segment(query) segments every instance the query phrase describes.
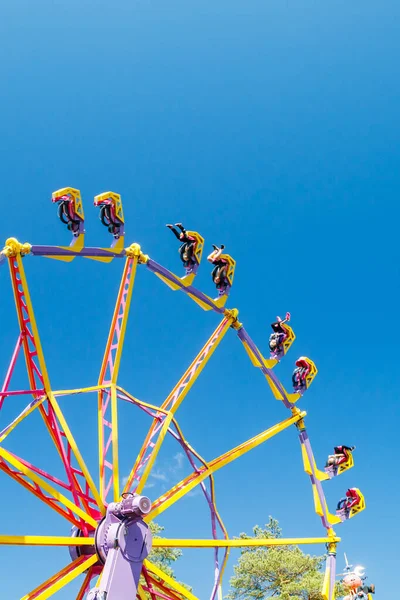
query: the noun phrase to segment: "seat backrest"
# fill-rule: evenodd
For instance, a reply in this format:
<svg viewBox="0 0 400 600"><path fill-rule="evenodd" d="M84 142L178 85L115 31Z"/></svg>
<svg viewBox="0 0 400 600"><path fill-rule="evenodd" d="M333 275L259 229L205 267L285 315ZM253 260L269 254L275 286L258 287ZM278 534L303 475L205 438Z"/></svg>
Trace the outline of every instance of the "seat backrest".
<svg viewBox="0 0 400 600"><path fill-rule="evenodd" d="M187 231L187 235L193 238L194 238L195 242L194 255L197 263L200 264L204 247L204 239L198 232L192 231Z"/></svg>
<svg viewBox="0 0 400 600"><path fill-rule="evenodd" d="M220 258L226 261L228 265L227 274L227 278L230 286L232 286L236 264L236 262L230 255L226 254L221 254Z"/></svg>

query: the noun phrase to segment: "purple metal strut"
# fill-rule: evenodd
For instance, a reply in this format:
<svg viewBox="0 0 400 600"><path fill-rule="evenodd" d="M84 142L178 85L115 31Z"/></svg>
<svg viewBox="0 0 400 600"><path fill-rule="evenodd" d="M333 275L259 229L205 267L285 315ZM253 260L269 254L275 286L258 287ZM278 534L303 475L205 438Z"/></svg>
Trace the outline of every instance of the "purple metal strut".
<svg viewBox="0 0 400 600"><path fill-rule="evenodd" d="M31 254L38 256L72 256L105 257L111 257L122 258L126 256L126 252L125 249L119 252L96 247L87 247L83 248L79 251L74 251L73 248L54 246L32 245L31 250Z"/></svg>
<svg viewBox="0 0 400 600"><path fill-rule="evenodd" d="M304 427L299 433L299 438L302 445L304 445L310 465L312 471L312 475L310 475L311 482L316 486L317 493L322 507L323 515L321 518L323 525L326 529L332 528L329 522L327 513L326 508L326 501L325 497L321 483L316 476L314 466L315 462L314 457L308 435Z"/></svg>
<svg viewBox="0 0 400 600"><path fill-rule="evenodd" d="M293 408L294 404L289 401L283 388L281 384L275 375L272 370L264 366L263 362L263 358L260 352L255 344L243 326L238 329L238 336L241 340L241 341L246 343L252 351L258 360L261 366L260 367L261 371L271 379L278 390L282 396L284 405L288 408Z"/></svg>
<svg viewBox="0 0 400 600"><path fill-rule="evenodd" d="M217 307L211 299L207 296L195 288L191 286L186 286L179 278L174 275L168 270L150 258L146 264L146 265L153 273L158 273L171 282L180 287L180 288L184 293L193 295L204 303L217 313L222 314L226 311L224 310L226 309Z"/></svg>
<svg viewBox="0 0 400 600"><path fill-rule="evenodd" d="M134 494L127 494L119 503L110 503L107 508L106 516L97 528L95 536L95 547L101 562L105 565L99 585L92 589L87 596L87 600L131 600L136 597L139 580L142 570L143 562L150 552L152 544L152 536L148 525L144 522L142 517L151 511L151 502L147 497Z"/></svg>
<svg viewBox="0 0 400 600"><path fill-rule="evenodd" d="M214 539L218 539L217 529L216 525L218 524L225 538L227 538L222 521L215 507L215 497L213 485L211 476L209 478L211 491L209 492L204 482L199 483L201 488L209 506L211 517L212 532ZM200 470L196 465L194 458L197 458L204 467L208 467L203 459L193 450L181 436L179 432L169 427L168 432L180 444L188 458L194 472L200 472ZM224 549L222 564L219 560L219 548L214 549L215 572L214 585L211 593L210 600L215 600L221 580L221 571L220 564L225 565L228 554L228 548ZM153 418L157 418L157 413L143 406L138 402L122 393L118 393L118 397L123 400L136 405ZM160 422L163 422L161 415Z"/></svg>
<svg viewBox="0 0 400 600"><path fill-rule="evenodd" d="M329 595L329 600L333 600L334 598L335 579L336 573L336 553L329 553L328 558L328 564L330 568L330 580L329 591L330 597Z"/></svg>
<svg viewBox="0 0 400 600"><path fill-rule="evenodd" d="M210 483L211 493L209 493L204 482L200 482L201 488L209 506L211 517L212 532L214 539L218 539L217 529L216 524L218 523L226 539L227 537L224 530L222 521L216 510L213 485L211 476L209 477ZM168 431L180 444L185 452L194 471L199 472L199 470L194 461L194 456L200 461L205 468L207 468L207 464L187 445L186 441L182 438L178 432L174 432L170 427ZM219 560L219 548L214 548L215 574L214 585L211 593L210 600L214 600L221 582L221 577L222 577ZM222 561L222 565L226 562L228 554L228 547L224 551L224 555Z"/></svg>

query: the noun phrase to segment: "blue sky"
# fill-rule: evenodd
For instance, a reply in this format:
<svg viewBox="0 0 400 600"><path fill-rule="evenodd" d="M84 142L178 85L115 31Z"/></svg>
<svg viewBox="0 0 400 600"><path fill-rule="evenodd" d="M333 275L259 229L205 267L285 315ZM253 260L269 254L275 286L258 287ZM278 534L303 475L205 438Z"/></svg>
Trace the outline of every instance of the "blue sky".
<svg viewBox="0 0 400 600"><path fill-rule="evenodd" d="M335 443L356 444L356 468L324 486L331 510L348 487L357 486L366 494L367 511L336 529L351 562L364 564L380 598L391 594L397 552L399 487L397 476L398 420L397 341L399 337L397 245L400 152L399 85L397 74L399 4L390 0L354 2L201 1L29 2L4 2L0 10L1 78L0 110L2 207L1 234L33 243L68 243L68 234L58 222L49 199L53 190L69 185L81 189L86 213L87 244L96 246L109 242L91 203L94 195L110 189L122 194L127 224L127 242L138 241L149 255L173 270L180 268L176 242L164 224L179 221L205 235L207 248L222 242L237 261L236 276L228 306L240 308L240 318L261 349L266 352L270 321L290 309L297 341L276 372L288 387L294 359L303 354L313 357L320 374L299 406L308 411L307 428L320 466ZM120 261L108 266L79 260L70 265L29 257L25 263L53 388L95 384L122 268ZM204 313L182 294L172 292L142 267L137 276L120 383L143 400L160 403L218 323L217 315ZM177 415L188 440L209 460L288 415L282 405L274 400L260 373L252 367L234 333L230 331ZM230 466L216 476L218 505L232 537L275 516L287 536L320 535L323 529L313 510L310 485L303 472L296 432L293 428ZM66 549L37 551L0 548L2 591L7 600L19 598L69 561ZM3 533L67 535L67 524L2 475L0 499ZM88 396L65 399L61 404L90 467L96 475L96 399ZM210 531L205 502L194 494L160 518L168 537L207 537ZM37 414L9 438L5 447L47 468L58 468ZM186 551L176 570L201 599L208 597L213 578L212 551ZM146 431L147 421L129 406L120 407L121 475L127 474ZM4 373L17 332L7 268L0 271L2 332L0 346ZM148 493L155 496L187 472L174 445L168 443L160 454ZM20 400L7 402L0 416L1 428L23 406ZM203 264L196 284L209 295L213 290L208 265ZM73 585L59 594L60 600L73 597ZM15 374L23 383L23 368Z"/></svg>

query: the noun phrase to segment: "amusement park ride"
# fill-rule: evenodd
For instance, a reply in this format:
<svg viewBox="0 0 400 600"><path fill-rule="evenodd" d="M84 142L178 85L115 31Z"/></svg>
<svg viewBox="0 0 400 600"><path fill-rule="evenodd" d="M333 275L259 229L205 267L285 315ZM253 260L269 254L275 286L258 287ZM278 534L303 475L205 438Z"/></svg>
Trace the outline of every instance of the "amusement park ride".
<svg viewBox="0 0 400 600"><path fill-rule="evenodd" d="M343 600L372 600L372 596L375 592L375 584L368 585L364 585L366 578L364 574L365 570L364 567L357 566L352 570L352 565L349 565L346 554L345 555L346 567L341 575L343 576L342 583L348 593Z"/></svg>
<svg viewBox="0 0 400 600"><path fill-rule="evenodd" d="M317 367L304 355L297 360L292 380L294 390L289 393L275 375L274 368L287 353L295 340L293 329L289 326L290 314L272 324L269 358L265 358L238 319L238 310L224 308L233 282L236 262L216 246L207 259L214 265L212 277L219 294L215 300L192 286L202 259L204 240L199 233L185 230L182 224L168 226L181 242L180 255L186 272L180 277L142 253L139 244L124 245L125 224L121 197L108 191L95 197L94 203L100 210L100 219L113 237L110 248L85 247L84 211L79 189L65 188L54 192L51 200L58 205L59 217L72 233L71 246L30 245L9 237L0 256L0 262L8 261L19 326L16 346L0 394L0 406L18 396L31 396L30 402L17 417L0 431L0 470L65 518L73 529L68 537L0 535L0 545L68 546L71 560L65 568L24 596L22 600L43 600L50 597L81 574L85 575L76 600L124 600L133 599L196 600L194 595L155 565L148 557L152 548L214 548L215 576L209 599L222 598L222 579L230 549L234 547L262 547L321 543L327 545L327 559L322 595L325 600L334 600L335 592L337 537L333 527L357 514L365 508L364 497L358 488L350 488L334 515L328 510L322 483L353 467L353 447L338 446L328 460L325 470L318 469L305 425L306 412L295 406L316 377ZM68 262L80 257L106 263L122 258L124 269L97 385L69 390L53 391L47 369L22 261L27 255L42 256ZM311 480L315 510L322 520L324 535L318 538L262 539L238 540L230 539L215 504L213 473L292 425L297 428L305 471ZM217 312L223 319L162 404L158 407L140 401L118 384L118 376L137 265L148 269L173 290L180 290L204 310ZM287 418L208 463L188 444L175 418L177 410L229 329L235 331L252 363L263 374L275 397L290 412ZM212 539L152 539L149 523L195 487L199 485L210 507ZM61 410L58 399L66 394L97 393L99 450L99 487L95 485ZM64 466L65 480L57 478L6 449L4 443L9 434L34 411L39 411ZM128 402L145 412L153 420L122 492L120 488L118 434L118 400ZM193 470L190 475L153 501L143 495L143 490L165 437L170 435L181 446ZM14 369L21 350L24 354L30 385L28 390L17 390L12 387ZM350 588L349 599L359 595L358 585ZM365 599L375 590L362 588Z"/></svg>

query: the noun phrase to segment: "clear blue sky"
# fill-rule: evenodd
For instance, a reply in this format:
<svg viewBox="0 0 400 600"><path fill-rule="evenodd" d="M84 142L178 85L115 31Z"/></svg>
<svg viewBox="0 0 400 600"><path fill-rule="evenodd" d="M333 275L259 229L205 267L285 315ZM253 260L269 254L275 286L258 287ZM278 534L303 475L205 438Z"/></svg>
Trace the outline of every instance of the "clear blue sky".
<svg viewBox="0 0 400 600"><path fill-rule="evenodd" d="M361 0L330 2L244 0L69 2L4 2L0 10L0 108L2 211L0 234L35 243L70 243L49 200L52 190L69 185L81 189L85 205L88 245L108 243L91 202L95 194L111 189L122 194L127 224L127 241L138 241L146 252L169 268L178 269L177 244L164 223L179 221L205 235L207 249L222 242L237 260L235 283L227 306L240 308L240 319L266 353L270 324L277 314L290 310L297 343L276 372L288 387L294 359L302 353L313 357L320 371L300 406L308 411L308 429L319 465L336 443L356 444L356 468L324 486L331 510L348 487L357 486L366 494L367 511L336 529L351 562L365 565L381 599L393 594L389 573L398 565L398 399L398 242L400 159L398 2ZM88 261L62 263L29 257L25 262L54 389L95 383L123 264L106 266ZM218 322L218 316L202 312L182 294L172 292L142 267L138 274L120 382L142 400L160 403ZM218 505L232 537L276 516L286 536L322 534L322 527L313 510L310 485L303 472L296 432L293 428L226 469L216 477ZM233 332L229 332L211 363L177 414L188 440L209 459L288 416L284 407L273 399L260 373L252 367ZM0 484L1 533L67 535L68 524L3 475ZM69 561L66 549L36 551L0 548L0 569L3 598L16 600ZM96 475L96 398L75 396L61 403L86 459ZM162 520L168 537L208 536L211 531L203 498L193 495L167 512ZM7 439L7 448L49 469L58 470L38 414ZM178 576L192 585L200 599L208 597L213 577L212 551L187 551L177 568ZM145 433L146 421L128 406L121 407L122 476L128 472ZM7 270L2 266L0 303L2 330L0 345L4 374L17 331ZM172 444L161 452L148 494L155 496L186 473ZM22 400L8 401L0 417L1 428L22 408ZM207 263L197 277L200 289L213 293ZM66 600L73 597L73 585L56 596ZM24 383L22 368L16 378Z"/></svg>

